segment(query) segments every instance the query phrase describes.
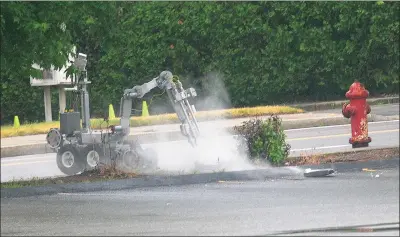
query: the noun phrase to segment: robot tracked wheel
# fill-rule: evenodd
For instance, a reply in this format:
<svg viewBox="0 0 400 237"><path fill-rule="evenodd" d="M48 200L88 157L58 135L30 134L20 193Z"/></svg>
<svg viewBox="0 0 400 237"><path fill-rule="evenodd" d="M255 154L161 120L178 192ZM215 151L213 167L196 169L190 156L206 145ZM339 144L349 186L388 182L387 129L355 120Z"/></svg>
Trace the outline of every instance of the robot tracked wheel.
<svg viewBox="0 0 400 237"><path fill-rule="evenodd" d="M69 175L74 175L84 171L85 165L80 156L79 150L73 145L71 144L64 144L64 145L60 147L59 151L57 153L57 165L58 167L64 174Z"/></svg>
<svg viewBox="0 0 400 237"><path fill-rule="evenodd" d="M104 152L105 154L103 147L99 144L90 144L81 150L81 155L85 161L86 166L85 169L88 170L92 170L99 166L101 163L106 164L105 157Z"/></svg>

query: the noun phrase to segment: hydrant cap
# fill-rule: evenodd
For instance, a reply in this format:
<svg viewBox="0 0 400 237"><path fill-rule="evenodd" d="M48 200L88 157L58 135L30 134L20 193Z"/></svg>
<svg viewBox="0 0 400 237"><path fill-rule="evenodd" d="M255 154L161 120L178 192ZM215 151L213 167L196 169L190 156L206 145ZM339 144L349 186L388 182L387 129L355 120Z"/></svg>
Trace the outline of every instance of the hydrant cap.
<svg viewBox="0 0 400 237"><path fill-rule="evenodd" d="M366 98L370 95L369 94L368 90L366 90L363 84L357 81L355 81L350 87L345 96L349 99L360 98Z"/></svg>

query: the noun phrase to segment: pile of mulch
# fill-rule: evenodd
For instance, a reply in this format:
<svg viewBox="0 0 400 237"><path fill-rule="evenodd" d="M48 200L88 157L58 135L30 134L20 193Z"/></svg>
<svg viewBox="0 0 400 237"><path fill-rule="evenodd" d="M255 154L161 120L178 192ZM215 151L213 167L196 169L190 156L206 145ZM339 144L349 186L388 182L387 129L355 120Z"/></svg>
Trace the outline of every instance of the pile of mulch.
<svg viewBox="0 0 400 237"><path fill-rule="evenodd" d="M139 175L135 173L124 171L120 169L116 168L116 166L114 165L101 165L97 168L92 170L82 172L81 174L76 175L72 176L62 177L60 178L61 182L71 183L72 182L91 182L95 181L106 180L125 179L138 177Z"/></svg>
<svg viewBox="0 0 400 237"><path fill-rule="evenodd" d="M10 181L13 183L18 184L19 187L30 186L38 186L55 184L78 183L88 183L98 181L125 179L139 177L140 175L134 173L123 171L118 169L114 166L106 165L102 165L97 168L89 171L85 171L80 174L70 176L60 177L56 177L40 179L27 180L17 181ZM5 182L3 186L8 186Z"/></svg>
<svg viewBox="0 0 400 237"><path fill-rule="evenodd" d="M399 147L394 148L387 148L367 150L359 150L355 149L354 151L348 152L334 153L328 154L304 155L299 157L289 158L285 161L285 165L289 166L306 165L313 165L334 163L343 162L354 162L354 161L358 162L374 160L382 160L391 159L399 156Z"/></svg>

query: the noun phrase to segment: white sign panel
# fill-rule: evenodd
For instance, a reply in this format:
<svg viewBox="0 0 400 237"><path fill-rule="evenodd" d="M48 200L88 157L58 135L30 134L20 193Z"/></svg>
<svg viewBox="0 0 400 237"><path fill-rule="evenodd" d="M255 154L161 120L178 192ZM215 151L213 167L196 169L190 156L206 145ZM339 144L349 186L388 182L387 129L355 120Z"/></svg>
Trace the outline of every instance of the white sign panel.
<svg viewBox="0 0 400 237"><path fill-rule="evenodd" d="M43 86L64 85L71 85L71 78L66 76L65 69L66 71L66 67L64 67L60 70L53 70L55 69L47 70L42 70L42 78L36 78L30 77L30 82L31 86ZM33 67L37 69L41 69L38 65L34 64Z"/></svg>
<svg viewBox="0 0 400 237"><path fill-rule="evenodd" d="M44 70L37 64L33 64L32 67L36 69L38 69L42 71L42 78L36 78L30 77L30 82L31 86L43 86L64 85L70 85L72 84L71 79L71 77L67 77L65 70L72 64L69 62L66 63L68 64L59 70L55 70L54 71L53 66L51 70ZM68 61L73 61L74 59L73 58L71 54ZM76 48L74 46L73 52L75 52Z"/></svg>

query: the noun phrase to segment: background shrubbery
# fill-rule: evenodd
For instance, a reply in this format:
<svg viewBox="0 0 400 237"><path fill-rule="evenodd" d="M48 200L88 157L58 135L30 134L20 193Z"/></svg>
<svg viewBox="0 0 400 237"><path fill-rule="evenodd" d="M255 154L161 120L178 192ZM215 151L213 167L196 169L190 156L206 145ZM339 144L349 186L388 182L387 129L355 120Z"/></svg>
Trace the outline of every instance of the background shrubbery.
<svg viewBox="0 0 400 237"><path fill-rule="evenodd" d="M111 102L117 110L123 89L146 82L167 68L180 77L185 86L190 85L197 89L201 99L197 105L198 110L209 106L211 102L217 100L222 101L221 106L254 106L301 100L319 100L344 98L344 93L355 78L364 83L372 95L384 93L398 93L399 79L399 2L247 2L118 2L1 2L0 24L1 40L1 123L11 123L14 115L19 115L21 122L44 120L43 93L40 88L31 88L29 84L30 66L35 62L47 67L51 64L61 66L65 61L68 49L73 45L77 45L79 51L88 54L88 72L91 82L91 114L102 117ZM164 95L153 98L149 113L173 112ZM53 104L53 117L57 118L57 98L55 93ZM151 93L145 98L150 103ZM140 101L136 108L142 107Z"/></svg>

